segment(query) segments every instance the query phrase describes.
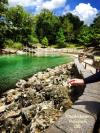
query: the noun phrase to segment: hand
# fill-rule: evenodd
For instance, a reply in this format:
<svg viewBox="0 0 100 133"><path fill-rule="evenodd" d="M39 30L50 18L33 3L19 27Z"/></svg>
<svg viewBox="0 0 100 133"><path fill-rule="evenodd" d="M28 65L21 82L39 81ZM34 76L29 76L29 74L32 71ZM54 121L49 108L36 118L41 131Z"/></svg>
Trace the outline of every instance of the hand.
<svg viewBox="0 0 100 133"><path fill-rule="evenodd" d="M73 86L84 85L84 80L82 79L72 79L67 82Z"/></svg>

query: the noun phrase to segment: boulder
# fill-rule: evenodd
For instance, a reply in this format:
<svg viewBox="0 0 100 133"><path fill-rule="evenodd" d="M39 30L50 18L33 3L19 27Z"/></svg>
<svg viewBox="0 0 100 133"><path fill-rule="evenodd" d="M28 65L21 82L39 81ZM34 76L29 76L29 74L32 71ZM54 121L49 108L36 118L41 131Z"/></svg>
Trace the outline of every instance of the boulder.
<svg viewBox="0 0 100 133"><path fill-rule="evenodd" d="M36 76L32 76L32 77L28 79L28 81L30 84L36 82L37 78Z"/></svg>
<svg viewBox="0 0 100 133"><path fill-rule="evenodd" d="M2 106L0 108L0 113L2 113L6 111L6 105Z"/></svg>
<svg viewBox="0 0 100 133"><path fill-rule="evenodd" d="M49 74L48 72L45 72L42 77L44 81L45 80L48 79L50 75Z"/></svg>
<svg viewBox="0 0 100 133"><path fill-rule="evenodd" d="M24 88L24 87L26 83L26 81L21 79L20 81L16 83L16 86L20 88Z"/></svg>
<svg viewBox="0 0 100 133"><path fill-rule="evenodd" d="M15 90L11 90L13 91L8 91L6 95L7 95L5 99L6 104L9 104L15 100L17 100L21 94L22 93Z"/></svg>
<svg viewBox="0 0 100 133"><path fill-rule="evenodd" d="M9 103L13 102L14 98L13 95L7 95L6 100L6 104L11 104Z"/></svg>
<svg viewBox="0 0 100 133"><path fill-rule="evenodd" d="M43 79L43 73L42 72L38 72L37 74L37 78L41 80Z"/></svg>
<svg viewBox="0 0 100 133"><path fill-rule="evenodd" d="M15 118L20 116L20 110L15 111L11 110L12 111L6 112L5 118Z"/></svg>
<svg viewBox="0 0 100 133"><path fill-rule="evenodd" d="M49 73L50 76L55 76L55 71L54 70L50 70Z"/></svg>

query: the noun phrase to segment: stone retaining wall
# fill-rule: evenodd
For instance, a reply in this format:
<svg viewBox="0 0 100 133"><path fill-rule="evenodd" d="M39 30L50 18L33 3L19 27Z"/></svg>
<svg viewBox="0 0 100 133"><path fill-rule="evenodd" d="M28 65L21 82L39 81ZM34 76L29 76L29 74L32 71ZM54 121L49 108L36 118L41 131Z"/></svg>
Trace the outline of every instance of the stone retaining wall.
<svg viewBox="0 0 100 133"><path fill-rule="evenodd" d="M95 133L93 132L99 133L99 129L93 130L95 129L94 126L97 120L97 117L100 111L100 82L96 82L98 83L94 83L86 85L83 95L79 97L77 101L74 104L71 109L68 109L62 117L47 130L46 133ZM84 78L90 76L88 75L92 75L92 72L88 70L85 70L82 64L77 61L79 60L75 60L75 64L77 69L78 69L80 75L81 74Z"/></svg>

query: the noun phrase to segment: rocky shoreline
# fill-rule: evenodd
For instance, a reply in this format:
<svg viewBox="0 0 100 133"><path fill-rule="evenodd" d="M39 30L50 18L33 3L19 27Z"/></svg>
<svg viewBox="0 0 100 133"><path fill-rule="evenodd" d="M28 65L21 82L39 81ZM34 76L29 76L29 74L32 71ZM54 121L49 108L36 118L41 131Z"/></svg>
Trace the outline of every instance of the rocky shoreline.
<svg viewBox="0 0 100 133"><path fill-rule="evenodd" d="M1 49L0 55L1 53L1 55L6 54L13 54L24 55L22 54L30 55L30 54L35 56L39 56L54 55L65 55L69 53L70 54L76 54L83 53L83 49L77 50L79 49L73 48L63 48L59 49L55 48L34 48L36 49L30 48L24 48L21 50L17 50L9 48L5 49Z"/></svg>
<svg viewBox="0 0 100 133"><path fill-rule="evenodd" d="M70 89L69 89L66 81L71 75L71 71L73 64L74 63L69 63L71 64L65 64L58 66L53 69L49 68L45 71L41 72L39 72L26 80L21 80L17 83L16 84L16 88L7 91L2 94L0 100L0 132L2 133L6 132L13 133L38 133L45 132L45 130L59 118L67 109L71 107L72 103L71 98L69 95L70 93Z"/></svg>

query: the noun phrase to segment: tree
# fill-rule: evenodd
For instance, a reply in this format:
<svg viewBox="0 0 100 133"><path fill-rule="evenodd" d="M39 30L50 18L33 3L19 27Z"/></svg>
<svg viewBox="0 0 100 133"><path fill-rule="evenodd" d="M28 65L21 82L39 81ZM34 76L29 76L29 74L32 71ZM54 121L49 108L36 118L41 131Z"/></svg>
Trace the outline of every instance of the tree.
<svg viewBox="0 0 100 133"><path fill-rule="evenodd" d="M4 47L3 46L3 44L6 39L6 31L8 30L8 26L6 22L6 16L8 1L6 0L0 0L0 48Z"/></svg>
<svg viewBox="0 0 100 133"><path fill-rule="evenodd" d="M98 14L93 23L91 26L91 27L94 31L95 35L93 40L93 44L97 45L95 46L100 46L100 14Z"/></svg>
<svg viewBox="0 0 100 133"><path fill-rule="evenodd" d="M60 28L56 36L56 43L57 43L59 47L64 47L65 38L64 33L62 28Z"/></svg>
<svg viewBox="0 0 100 133"><path fill-rule="evenodd" d="M94 38L94 33L93 29L85 25L85 26L82 27L79 34L77 35L77 39L79 42L80 43L83 45L87 46L91 46L92 42Z"/></svg>
<svg viewBox="0 0 100 133"><path fill-rule="evenodd" d="M20 6L15 6L17 7L12 7L8 10L7 15L7 19L8 23L12 24L10 26L10 31L12 32L9 32L9 36L12 40L18 42L16 41L24 42L22 43L28 42L28 37L29 35L33 35L34 37L34 29L35 31L34 27L34 23L33 16L24 11L24 9Z"/></svg>
<svg viewBox="0 0 100 133"><path fill-rule="evenodd" d="M5 12L7 11L8 0L0 0L0 18L4 16L5 16Z"/></svg>
<svg viewBox="0 0 100 133"><path fill-rule="evenodd" d="M48 40L46 36L42 39L42 45L47 46L48 46Z"/></svg>
<svg viewBox="0 0 100 133"><path fill-rule="evenodd" d="M69 21L73 26L73 30L69 35L68 37L70 38L70 41L76 43L74 42L78 42L77 41L76 37L78 33L79 33L81 28L83 25L83 21L80 21L79 17L74 15L70 13L69 12L66 16Z"/></svg>
<svg viewBox="0 0 100 133"><path fill-rule="evenodd" d="M98 14L97 15L97 16L94 20L93 24L90 26L92 27L98 32L100 33L100 13Z"/></svg>
<svg viewBox="0 0 100 133"><path fill-rule="evenodd" d="M46 9L44 9L44 11L43 9L39 15L38 14L38 19L36 25L36 35L38 36L40 43L42 39L45 35L48 39L49 44L54 44L55 43L55 39L57 31L59 26L58 27L58 22L59 18L53 14L53 13Z"/></svg>
<svg viewBox="0 0 100 133"><path fill-rule="evenodd" d="M66 16L62 16L64 17L60 17L61 25L62 29L63 29L66 41L71 41L73 39L72 36L74 32L73 31L73 25Z"/></svg>
<svg viewBox="0 0 100 133"><path fill-rule="evenodd" d="M66 16L68 19L73 25L73 29L75 32L79 31L79 30L83 24L83 21L80 21L79 17L74 15L70 13L69 12Z"/></svg>
<svg viewBox="0 0 100 133"><path fill-rule="evenodd" d="M74 42L74 44L77 40L76 39L77 34L79 33L80 29L83 24L82 20L81 22L79 18L79 17L76 16L70 13L66 14L65 16L61 16L59 17L60 21L60 24L64 32L65 38L67 42Z"/></svg>
<svg viewBox="0 0 100 133"><path fill-rule="evenodd" d="M37 37L32 35L29 35L28 38L29 42L34 44L35 42L35 44L38 43L39 43L39 41Z"/></svg>

